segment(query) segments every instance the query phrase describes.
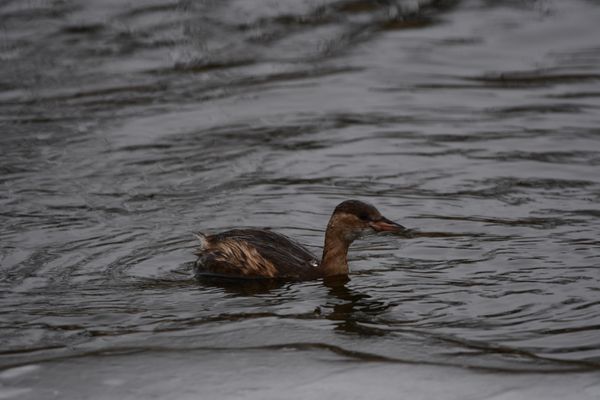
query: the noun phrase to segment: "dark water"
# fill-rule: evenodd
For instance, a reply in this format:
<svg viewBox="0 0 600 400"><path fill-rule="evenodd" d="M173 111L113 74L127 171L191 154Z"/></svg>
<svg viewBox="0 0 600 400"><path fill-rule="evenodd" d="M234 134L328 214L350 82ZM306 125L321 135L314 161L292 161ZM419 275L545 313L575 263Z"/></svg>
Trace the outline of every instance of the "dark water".
<svg viewBox="0 0 600 400"><path fill-rule="evenodd" d="M174 398L344 398L405 398L596 399L600 397L600 3L593 1L179 1L2 1L0 12L0 398ZM366 199L401 224L435 234L412 238L368 237L351 247L351 281L330 285L319 281L272 286L210 285L193 280L193 230L215 231L240 226L267 226L296 238L318 253L327 219L336 203L348 198Z"/></svg>

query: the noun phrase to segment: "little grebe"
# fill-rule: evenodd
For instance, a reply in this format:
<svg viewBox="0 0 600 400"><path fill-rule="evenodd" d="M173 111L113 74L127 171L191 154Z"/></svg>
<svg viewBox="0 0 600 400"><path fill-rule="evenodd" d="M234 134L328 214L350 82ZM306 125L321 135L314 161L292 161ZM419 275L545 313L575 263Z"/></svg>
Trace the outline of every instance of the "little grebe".
<svg viewBox="0 0 600 400"><path fill-rule="evenodd" d="M326 228L323 256L321 262L305 248L286 237L268 230L252 229L236 229L213 235L198 234L197 236L201 243L200 248L196 253L195 272L198 277L208 277L254 279L260 278L298 280L316 279L321 277L342 276L348 275L347 252L351 243L366 231L403 233L408 234L409 230L383 217L374 206L357 200L348 200L340 203L335 209Z"/></svg>

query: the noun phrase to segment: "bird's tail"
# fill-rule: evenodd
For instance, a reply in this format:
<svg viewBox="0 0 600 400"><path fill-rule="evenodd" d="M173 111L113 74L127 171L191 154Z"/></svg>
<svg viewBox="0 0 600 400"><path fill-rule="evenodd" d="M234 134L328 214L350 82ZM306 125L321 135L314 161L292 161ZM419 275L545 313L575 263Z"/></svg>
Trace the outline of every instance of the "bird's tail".
<svg viewBox="0 0 600 400"><path fill-rule="evenodd" d="M199 232L197 232L193 234L196 239L199 240L200 244L200 251L206 249L208 246L208 238L206 234Z"/></svg>

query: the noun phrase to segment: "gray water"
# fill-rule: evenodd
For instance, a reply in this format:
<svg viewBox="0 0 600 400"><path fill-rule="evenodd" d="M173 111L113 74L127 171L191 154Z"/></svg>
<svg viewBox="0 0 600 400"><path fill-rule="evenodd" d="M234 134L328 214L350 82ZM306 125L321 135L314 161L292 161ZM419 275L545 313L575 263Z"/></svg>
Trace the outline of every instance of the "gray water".
<svg viewBox="0 0 600 400"><path fill-rule="evenodd" d="M341 398L346 399L600 399L600 3L593 1L350 1L226 1L2 0L0 12L0 398L47 399ZM350 252L351 281L334 283L318 281L272 285L208 284L193 279L194 231L216 232L235 227L268 227L297 239L318 254L328 217L337 203L352 197L373 203L389 218L424 233L411 239L373 235L355 243Z"/></svg>

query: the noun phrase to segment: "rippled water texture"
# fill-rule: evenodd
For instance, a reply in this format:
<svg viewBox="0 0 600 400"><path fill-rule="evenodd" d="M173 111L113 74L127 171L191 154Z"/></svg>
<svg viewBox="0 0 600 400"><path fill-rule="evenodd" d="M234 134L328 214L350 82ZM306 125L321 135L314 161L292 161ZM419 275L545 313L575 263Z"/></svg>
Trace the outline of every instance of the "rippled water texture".
<svg viewBox="0 0 600 400"><path fill-rule="evenodd" d="M600 397L600 3L593 1L327 1L229 1L1 0L0 17L0 398L123 399L170 398L334 398L410 399L596 399ZM423 232L412 239L368 236L350 249L351 281L344 283L305 282L276 285L207 284L192 279L193 231L213 232L240 226L269 227L298 239L318 254L326 222L335 204L350 197L372 202L388 217Z"/></svg>

